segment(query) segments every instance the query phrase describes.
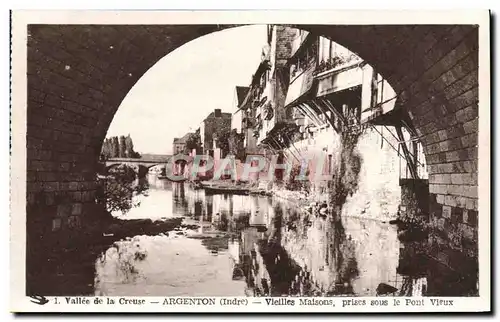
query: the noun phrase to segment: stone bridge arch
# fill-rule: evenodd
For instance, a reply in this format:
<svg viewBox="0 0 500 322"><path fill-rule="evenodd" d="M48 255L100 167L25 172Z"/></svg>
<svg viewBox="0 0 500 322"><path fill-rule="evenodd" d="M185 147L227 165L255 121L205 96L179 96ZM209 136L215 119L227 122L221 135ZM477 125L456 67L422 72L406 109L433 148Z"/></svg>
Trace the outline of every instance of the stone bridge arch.
<svg viewBox="0 0 500 322"><path fill-rule="evenodd" d="M164 164L164 163L157 162L159 163L153 163L145 162L147 163L135 162L121 162L117 161L110 164L106 164L105 167L106 172L107 172L115 167L122 165L125 165L133 168L135 172L139 177L140 178L142 178L148 174L149 169L150 169L155 166L158 166Z"/></svg>
<svg viewBox="0 0 500 322"><path fill-rule="evenodd" d="M27 52L28 111L27 116L27 214L29 223L40 222L40 234L53 229L52 219L70 217L83 218L86 214L98 211L94 202L95 185L94 178L102 142L114 115L124 97L141 76L160 59L183 44L207 34L236 26L232 25L30 25L28 29ZM299 28L333 39L358 54L388 79L398 96L398 105L408 113L423 144L429 168L429 179L433 211L441 212L453 207L467 212L472 221L477 220L478 69L478 25L294 25Z"/></svg>

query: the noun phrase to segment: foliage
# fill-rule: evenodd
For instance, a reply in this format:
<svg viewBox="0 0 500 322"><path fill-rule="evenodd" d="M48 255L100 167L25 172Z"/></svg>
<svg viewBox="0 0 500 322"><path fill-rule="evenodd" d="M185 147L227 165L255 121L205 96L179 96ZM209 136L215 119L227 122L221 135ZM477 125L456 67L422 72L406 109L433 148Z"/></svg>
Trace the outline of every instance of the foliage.
<svg viewBox="0 0 500 322"><path fill-rule="evenodd" d="M126 143L125 138L123 135L119 137L119 155L120 157L124 157L126 153Z"/></svg>
<svg viewBox="0 0 500 322"><path fill-rule="evenodd" d="M308 176L309 176L310 172L308 168L305 173L306 174L301 175L302 168L300 164L296 164L292 166L292 168L290 174L286 183L285 186L286 189L294 191L300 191L304 190L308 192L310 189L310 184ZM303 176L307 177L308 178L299 178Z"/></svg>
<svg viewBox="0 0 500 322"><path fill-rule="evenodd" d="M354 131L350 130L346 130L341 133L341 140L342 146L340 152L340 165L336 168L336 172L333 177L330 201L339 214L348 196L350 196L358 189L358 179L362 161L360 156L355 149L362 132L361 130Z"/></svg>
<svg viewBox="0 0 500 322"><path fill-rule="evenodd" d="M188 154L194 149L196 149L196 152L199 153L201 149L201 139L199 131L194 132L196 133L191 133L186 140L186 146L185 144L186 149L185 153Z"/></svg>
<svg viewBox="0 0 500 322"><path fill-rule="evenodd" d="M241 160L243 160L245 157L244 141L245 137L243 133L239 133L234 129L230 132L228 140L228 147L229 153L233 155L237 158Z"/></svg>
<svg viewBox="0 0 500 322"><path fill-rule="evenodd" d="M222 155L227 155L230 151L230 142L229 144L231 132L229 131L225 131L223 132L214 134L214 137L216 141L217 145L221 150L222 151Z"/></svg>
<svg viewBox="0 0 500 322"><path fill-rule="evenodd" d="M338 54L335 56L331 57L325 61L326 60L322 60L319 64L318 69L317 67L316 73L320 73L349 63L353 61L360 60L360 59L357 55L353 54L347 55Z"/></svg>
<svg viewBox="0 0 500 322"><path fill-rule="evenodd" d="M138 152L134 151L134 147L132 139L128 134L126 137L122 135L121 137L115 136L106 139L103 143L101 153L101 157L105 159L114 158L140 158L141 156Z"/></svg>
<svg viewBox="0 0 500 322"><path fill-rule="evenodd" d="M124 214L128 212L131 209L140 205L140 202L133 199L138 195L147 195L148 186L147 181L143 182L136 182L136 175L134 169L126 165L122 165L111 169L113 170L106 176L101 176L97 178L98 184L101 188L98 197L99 202L105 203L108 211L113 212L118 211Z"/></svg>

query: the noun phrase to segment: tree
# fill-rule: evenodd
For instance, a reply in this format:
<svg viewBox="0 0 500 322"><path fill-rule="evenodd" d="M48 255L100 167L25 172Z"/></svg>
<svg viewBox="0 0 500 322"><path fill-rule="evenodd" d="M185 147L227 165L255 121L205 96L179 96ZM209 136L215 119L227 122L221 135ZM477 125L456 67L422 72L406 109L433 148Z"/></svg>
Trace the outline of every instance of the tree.
<svg viewBox="0 0 500 322"><path fill-rule="evenodd" d="M215 133L214 136L215 139L218 147L221 149L222 153L223 156L227 155L230 151L229 142L229 138L231 134L231 132L229 131L225 131L220 133Z"/></svg>
<svg viewBox="0 0 500 322"><path fill-rule="evenodd" d="M129 133L124 139L125 150L124 153L125 157L129 158L132 156L133 148L133 144Z"/></svg>
<svg viewBox="0 0 500 322"><path fill-rule="evenodd" d="M105 159L107 159L111 157L111 152L112 154L111 148L110 139L106 138L104 142L103 143L102 147L101 156Z"/></svg>
<svg viewBox="0 0 500 322"><path fill-rule="evenodd" d="M106 158L115 158L119 157L134 158L139 158L142 156L138 152L134 151L133 141L129 133L126 137L122 135L121 137L115 136L106 139L103 143L101 154Z"/></svg>
<svg viewBox="0 0 500 322"><path fill-rule="evenodd" d="M124 214L128 212L131 209L140 205L140 202L133 198L138 195L143 195L147 196L147 193L149 186L146 181L139 181L138 184L135 180L137 176L134 170L130 166L122 165L111 170L107 176L100 176L96 179L99 187L97 196L98 202L105 204L108 211L111 212L118 211Z"/></svg>
<svg viewBox="0 0 500 322"><path fill-rule="evenodd" d="M111 150L112 152L111 157L119 157L119 145L118 136L117 138L116 136L111 138Z"/></svg>
<svg viewBox="0 0 500 322"><path fill-rule="evenodd" d="M194 149L195 149L197 153L199 153L201 149L201 138L198 130L194 133L191 133L186 140L185 149L186 149L185 153L188 154Z"/></svg>
<svg viewBox="0 0 500 322"><path fill-rule="evenodd" d="M228 147L229 153L235 156L242 161L245 157L244 140L245 138L243 133L238 133L234 128L230 133L228 139Z"/></svg>
<svg viewBox="0 0 500 322"><path fill-rule="evenodd" d="M119 138L119 157L122 158L126 157L126 147L125 138L122 134Z"/></svg>

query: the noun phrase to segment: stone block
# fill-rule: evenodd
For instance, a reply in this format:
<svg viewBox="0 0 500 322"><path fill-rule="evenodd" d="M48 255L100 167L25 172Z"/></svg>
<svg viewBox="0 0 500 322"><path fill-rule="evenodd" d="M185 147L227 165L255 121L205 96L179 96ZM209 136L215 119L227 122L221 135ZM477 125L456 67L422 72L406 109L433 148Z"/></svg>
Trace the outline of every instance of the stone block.
<svg viewBox="0 0 500 322"><path fill-rule="evenodd" d="M463 185L473 185L477 184L477 175L474 173L454 173L456 174L451 174L451 182L452 184Z"/></svg>
<svg viewBox="0 0 500 322"><path fill-rule="evenodd" d="M57 207L57 216L60 217L68 217L70 214L72 209L70 204L64 203L66 204L58 204Z"/></svg>
<svg viewBox="0 0 500 322"><path fill-rule="evenodd" d="M53 232L58 231L62 228L62 219L60 218L53 218L52 221L52 230Z"/></svg>
<svg viewBox="0 0 500 322"><path fill-rule="evenodd" d="M478 119L477 117L473 119L467 122L466 122L462 125L465 133L469 134L472 133L478 133Z"/></svg>
<svg viewBox="0 0 500 322"><path fill-rule="evenodd" d="M443 141L447 139L448 139L447 131L445 130L439 130L437 133L439 137L439 141Z"/></svg>
<svg viewBox="0 0 500 322"><path fill-rule="evenodd" d="M38 172L36 173L37 181L46 182L56 181L57 179L57 174L54 172Z"/></svg>
<svg viewBox="0 0 500 322"><path fill-rule="evenodd" d="M451 214L452 210L450 206L443 206L442 209L442 217L445 218L451 218Z"/></svg>
<svg viewBox="0 0 500 322"><path fill-rule="evenodd" d="M451 212L451 219L450 217L451 224L455 226L462 222L463 214L463 209L456 207L452 207Z"/></svg>
<svg viewBox="0 0 500 322"><path fill-rule="evenodd" d="M463 209L462 216L462 223L468 223L468 211L467 209Z"/></svg>
<svg viewBox="0 0 500 322"><path fill-rule="evenodd" d="M44 182L43 185L43 190L46 191L58 191L59 189L59 182Z"/></svg>
<svg viewBox="0 0 500 322"><path fill-rule="evenodd" d="M79 182L69 182L68 187L68 189L72 191L76 191L79 190Z"/></svg>
<svg viewBox="0 0 500 322"><path fill-rule="evenodd" d="M477 147L471 147L467 149L467 152L468 160L477 160L478 156L478 151Z"/></svg>
<svg viewBox="0 0 500 322"><path fill-rule="evenodd" d="M48 192L44 194L45 196L45 205L54 205L55 203L55 196L53 192Z"/></svg>
<svg viewBox="0 0 500 322"><path fill-rule="evenodd" d="M71 216L72 215L81 215L82 213L82 204L80 203L76 203L72 204Z"/></svg>
<svg viewBox="0 0 500 322"><path fill-rule="evenodd" d="M469 106L467 107L457 111L455 114L455 116L458 122L465 123L472 120L478 116L477 110L474 106Z"/></svg>
<svg viewBox="0 0 500 322"><path fill-rule="evenodd" d="M68 222L68 228L73 229L77 229L81 228L81 220L80 216L70 216L68 219L67 224Z"/></svg>
<svg viewBox="0 0 500 322"><path fill-rule="evenodd" d="M461 142L463 147L470 147L477 146L478 142L478 136L477 131L476 133L472 133L467 135L465 135L462 137L461 138Z"/></svg>
<svg viewBox="0 0 500 322"><path fill-rule="evenodd" d="M429 176L429 183L434 184L450 184L451 182L451 174L433 174Z"/></svg>
<svg viewBox="0 0 500 322"><path fill-rule="evenodd" d="M476 204L477 204L475 199L469 198L467 198L466 203L466 204L465 208L469 210L477 210ZM470 214L469 215L470 217Z"/></svg>
<svg viewBox="0 0 500 322"><path fill-rule="evenodd" d="M70 196L73 201L82 201L82 193L78 191L74 192L72 192L71 191Z"/></svg>
<svg viewBox="0 0 500 322"><path fill-rule="evenodd" d="M440 230L445 230L446 219L444 218L439 218L437 221L437 228Z"/></svg>
<svg viewBox="0 0 500 322"><path fill-rule="evenodd" d="M455 207L459 206L459 201L457 196L447 195L445 197L445 205Z"/></svg>
<svg viewBox="0 0 500 322"><path fill-rule="evenodd" d="M465 91L474 87L478 87L478 78L477 71L470 71L466 76L450 85L444 89L444 93L447 100L450 100L458 96Z"/></svg>
<svg viewBox="0 0 500 322"><path fill-rule="evenodd" d="M93 191L83 191L82 194L82 201L85 202L90 202L94 200L94 195Z"/></svg>
<svg viewBox="0 0 500 322"><path fill-rule="evenodd" d="M468 210L467 223L469 225L472 227L477 227L478 225L478 212L475 210Z"/></svg>
<svg viewBox="0 0 500 322"><path fill-rule="evenodd" d="M56 164L50 161L43 161L37 160L33 160L29 162L30 168L31 169L38 172L43 171L47 171L49 172L55 170Z"/></svg>

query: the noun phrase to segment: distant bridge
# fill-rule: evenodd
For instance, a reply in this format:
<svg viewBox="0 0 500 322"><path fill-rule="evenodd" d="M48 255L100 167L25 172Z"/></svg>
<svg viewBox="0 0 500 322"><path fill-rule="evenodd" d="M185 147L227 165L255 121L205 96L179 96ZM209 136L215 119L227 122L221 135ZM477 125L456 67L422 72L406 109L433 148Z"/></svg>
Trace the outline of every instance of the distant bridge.
<svg viewBox="0 0 500 322"><path fill-rule="evenodd" d="M110 158L105 161L106 168L110 168L119 165L125 165L135 167L141 166L146 168L150 168L154 166L164 164L166 165L169 161L171 157L170 155L144 155L140 158Z"/></svg>

